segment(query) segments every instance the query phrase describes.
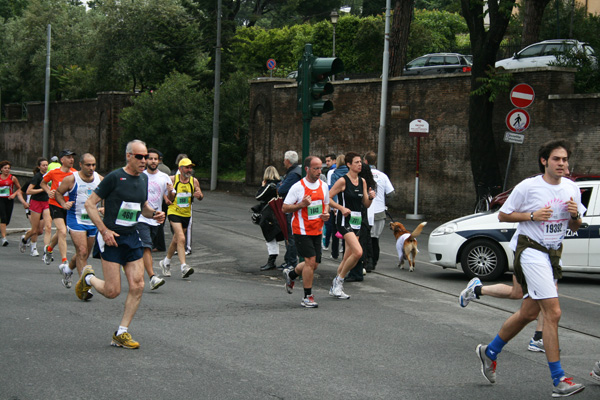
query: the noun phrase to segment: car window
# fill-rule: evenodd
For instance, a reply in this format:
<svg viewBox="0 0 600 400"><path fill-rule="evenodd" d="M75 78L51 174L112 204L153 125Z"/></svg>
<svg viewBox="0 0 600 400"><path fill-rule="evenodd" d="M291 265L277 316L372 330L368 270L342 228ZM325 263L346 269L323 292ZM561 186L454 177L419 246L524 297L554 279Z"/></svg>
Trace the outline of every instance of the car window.
<svg viewBox="0 0 600 400"><path fill-rule="evenodd" d="M595 54L594 50L591 46L585 45L584 47L586 54L590 56L594 56Z"/></svg>
<svg viewBox="0 0 600 400"><path fill-rule="evenodd" d="M445 65L456 65L460 64L460 62L457 56L445 56L444 59L445 61Z"/></svg>
<svg viewBox="0 0 600 400"><path fill-rule="evenodd" d="M432 66L445 65L444 62L444 57L442 56L433 56L431 57L430 57L427 63L428 66Z"/></svg>
<svg viewBox="0 0 600 400"><path fill-rule="evenodd" d="M555 55L557 53L563 52L564 50L564 45L561 43L554 43L552 44L547 44L544 49L543 53L540 55L545 56Z"/></svg>
<svg viewBox="0 0 600 400"><path fill-rule="evenodd" d="M592 193L592 187L580 187L582 206L583 204L586 208L588 208ZM584 216L587 212L587 210L585 214L584 212Z"/></svg>
<svg viewBox="0 0 600 400"><path fill-rule="evenodd" d="M416 67L424 67L427 61L427 57L421 57L414 60L407 64L407 68Z"/></svg>
<svg viewBox="0 0 600 400"><path fill-rule="evenodd" d="M520 53L519 52L519 57L522 58L532 57L536 57L540 55L542 51L544 46L543 44L538 44L540 45L533 45L527 48Z"/></svg>

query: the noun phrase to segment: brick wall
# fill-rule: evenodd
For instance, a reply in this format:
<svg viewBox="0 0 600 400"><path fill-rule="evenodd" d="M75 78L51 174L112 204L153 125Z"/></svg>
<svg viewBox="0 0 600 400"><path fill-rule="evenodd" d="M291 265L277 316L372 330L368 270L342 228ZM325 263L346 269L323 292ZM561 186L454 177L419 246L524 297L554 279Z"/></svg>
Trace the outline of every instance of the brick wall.
<svg viewBox="0 0 600 400"><path fill-rule="evenodd" d="M475 198L468 146L468 107L470 84L470 75L394 78L389 80L385 170L396 189L396 195L389 204L398 217L413 212L414 202L417 139L408 135L409 122L418 118L428 120L430 127L429 137L421 138L419 212L429 218L447 219L472 212ZM527 109L532 119L523 145L515 145L508 181L509 188L526 177L538 172L536 154L540 144L552 138L565 137L575 144L571 164L578 173L600 172L597 161L597 153L600 149L600 99L598 95L573 95L574 72L570 69L553 67L535 69L514 73L514 84L523 82L531 85L536 93L535 102ZM283 173L283 153L290 149L302 154L302 127L301 114L296 111L296 83L282 78L252 81L250 105L250 132L247 163L246 184L260 184L265 166L274 165ZM378 145L381 83L379 79L334 82L335 90L332 98L335 110L311 121L310 154L316 154L377 151ZM504 175L511 146L503 142L506 114L513 108L508 93L502 93L496 103L493 124L501 170ZM400 118L393 118L390 109L400 107Z"/></svg>
<svg viewBox="0 0 600 400"><path fill-rule="evenodd" d="M79 154L87 152L92 153L97 159L98 171L105 172L124 164L124 154L117 154L119 133L118 114L125 106L129 105L130 94L115 92L98 93L98 99L90 99L54 102L50 104L49 149L49 157L56 155L64 148L68 148ZM16 166L24 168L33 168L38 157L43 155L43 136L44 102L31 102L26 104L27 110L27 119L21 119L21 105L7 105L7 116L11 118L0 122L0 159L8 159Z"/></svg>

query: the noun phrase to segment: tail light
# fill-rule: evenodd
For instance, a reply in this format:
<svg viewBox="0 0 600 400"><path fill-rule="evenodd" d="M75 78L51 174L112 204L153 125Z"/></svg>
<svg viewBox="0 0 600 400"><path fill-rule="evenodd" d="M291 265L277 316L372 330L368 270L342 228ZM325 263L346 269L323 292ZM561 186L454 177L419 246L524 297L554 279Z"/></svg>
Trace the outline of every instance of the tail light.
<svg viewBox="0 0 600 400"><path fill-rule="evenodd" d="M471 67L469 66L465 66L462 68L462 72L471 72Z"/></svg>

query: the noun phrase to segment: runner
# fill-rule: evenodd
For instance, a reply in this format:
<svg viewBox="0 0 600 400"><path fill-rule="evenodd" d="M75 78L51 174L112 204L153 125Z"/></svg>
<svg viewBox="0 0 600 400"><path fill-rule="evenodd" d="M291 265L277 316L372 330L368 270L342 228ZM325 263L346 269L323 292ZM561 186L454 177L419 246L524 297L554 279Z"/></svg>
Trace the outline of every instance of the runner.
<svg viewBox="0 0 600 400"><path fill-rule="evenodd" d="M285 287L287 292L291 295L294 285L294 280L301 275L304 288L304 297L300 305L307 308L315 308L319 306L315 300L312 291L314 272L321 261L322 233L324 222L329 219L329 196L327 184L319 179L321 172L322 163L319 157L309 156L304 160L304 166L307 176L293 185L290 189L284 201L282 212L292 214L292 229L298 253L305 260L296 266L287 268L283 272L286 282Z"/></svg>
<svg viewBox="0 0 600 400"><path fill-rule="evenodd" d="M71 288L73 271L76 267L80 276L93 248L95 239L97 235L97 228L90 219L85 207L85 202L103 179L96 171L96 159L91 153L85 153L79 158L80 171L65 177L57 189L55 197L60 206L67 210L67 216L66 221L76 252L68 264L64 264L59 267L63 276L62 283L65 288ZM88 292L85 300L91 299L92 293ZM63 198L68 192L68 202Z"/></svg>
<svg viewBox="0 0 600 400"><path fill-rule="evenodd" d="M6 238L6 230L10 222L12 214L14 202L14 198L17 197L27 211L29 205L23 197L20 184L17 178L11 174L11 163L5 160L0 162L0 230L2 238L1 239L2 246L8 246L9 242Z"/></svg>
<svg viewBox="0 0 600 400"><path fill-rule="evenodd" d="M129 286L123 315L119 327L112 337L111 346L138 349L141 345L133 339L128 331L129 326L138 308L143 293L144 281L143 250L136 226L140 213L149 218L153 217L159 224L164 218L164 212L152 209L147 202L148 189L147 184L147 176L143 173L148 155L145 143L136 139L126 145L126 166L109 173L86 201L85 207L91 220L102 234L96 237L101 258L104 280L97 278L91 266L86 266L75 286L76 295L83 301L88 290L94 287L100 294L110 299L116 298L121 293L121 264ZM101 199L105 201L105 214L102 220L96 205Z"/></svg>
<svg viewBox="0 0 600 400"><path fill-rule="evenodd" d="M49 244L51 239L51 220L48 201L49 199L47 193L40 187L40 183L48 169L48 161L42 157L37 159L37 165L34 171L34 175L26 190L26 194L30 197L29 218L31 229L26 232L26 234L21 237L20 250L24 254L29 241L30 243L30 255L36 257L40 256L37 249L37 241L39 233L44 232L44 245Z"/></svg>

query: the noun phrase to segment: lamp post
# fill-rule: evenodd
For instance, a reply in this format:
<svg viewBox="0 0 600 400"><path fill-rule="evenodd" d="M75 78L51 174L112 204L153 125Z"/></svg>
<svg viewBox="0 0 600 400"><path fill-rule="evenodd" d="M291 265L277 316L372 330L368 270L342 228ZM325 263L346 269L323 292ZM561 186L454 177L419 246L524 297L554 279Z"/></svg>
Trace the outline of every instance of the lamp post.
<svg viewBox="0 0 600 400"><path fill-rule="evenodd" d="M333 46L332 57L335 57L335 45L336 29L336 25L338 21L339 16L337 12L333 10L330 15L331 22L333 27ZM331 78L332 81L335 81L335 75L332 75Z"/></svg>

